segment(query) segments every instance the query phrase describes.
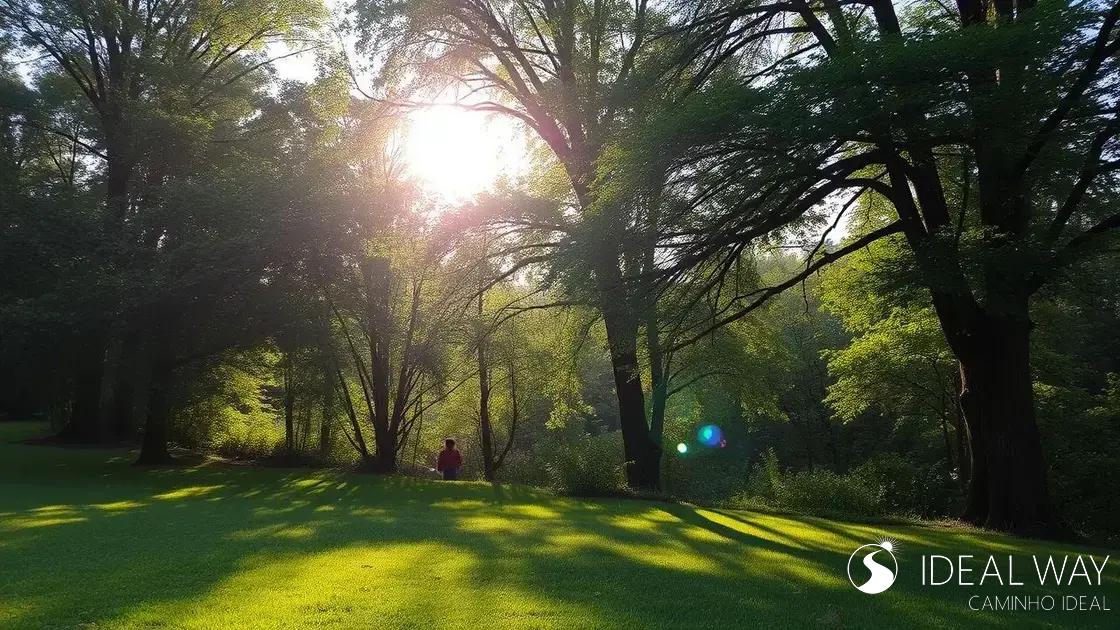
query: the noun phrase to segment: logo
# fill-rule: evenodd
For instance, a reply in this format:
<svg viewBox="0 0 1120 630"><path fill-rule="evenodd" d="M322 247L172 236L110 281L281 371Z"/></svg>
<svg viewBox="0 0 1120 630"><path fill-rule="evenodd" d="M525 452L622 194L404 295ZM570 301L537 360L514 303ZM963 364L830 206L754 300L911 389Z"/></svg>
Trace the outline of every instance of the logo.
<svg viewBox="0 0 1120 630"><path fill-rule="evenodd" d="M847 571L850 582L860 591L867 594L877 594L885 591L893 585L898 573L898 564L893 552L893 545L889 540L878 543L866 544L856 549L850 557L847 566ZM857 567L853 576L853 563L857 558L861 558L861 563L870 573L870 577L865 577L867 572Z"/></svg>

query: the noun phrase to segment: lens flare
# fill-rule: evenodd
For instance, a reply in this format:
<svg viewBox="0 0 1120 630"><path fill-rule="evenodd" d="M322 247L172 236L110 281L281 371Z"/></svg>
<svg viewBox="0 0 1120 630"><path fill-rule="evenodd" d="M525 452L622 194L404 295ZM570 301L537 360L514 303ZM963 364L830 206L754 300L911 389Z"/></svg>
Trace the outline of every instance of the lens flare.
<svg viewBox="0 0 1120 630"><path fill-rule="evenodd" d="M681 454L683 454L687 453L688 449L688 448L687 444L683 443L678 443L676 447L677 452Z"/></svg>
<svg viewBox="0 0 1120 630"><path fill-rule="evenodd" d="M724 441L722 431L719 426L712 424L701 426L697 433L698 440L703 444L709 447L714 447L721 446Z"/></svg>

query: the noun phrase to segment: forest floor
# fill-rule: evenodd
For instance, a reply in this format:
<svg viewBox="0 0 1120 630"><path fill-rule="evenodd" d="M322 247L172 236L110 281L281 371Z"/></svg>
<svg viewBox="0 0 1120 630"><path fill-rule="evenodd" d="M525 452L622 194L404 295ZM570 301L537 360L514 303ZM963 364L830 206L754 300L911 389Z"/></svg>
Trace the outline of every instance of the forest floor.
<svg viewBox="0 0 1120 630"><path fill-rule="evenodd" d="M156 469L133 468L128 450L69 449L12 443L41 429L41 424L0 423L0 628L307 628L481 628L980 627L1120 627L1120 554L1105 550L1024 540L959 529L857 524L630 500L576 500L518 486L439 482L325 471L202 465ZM997 557L1001 565L1013 554L1015 577L1026 586L922 586L922 555ZM1101 586L1038 587L1030 555L1112 554ZM892 539L900 570L894 587L876 596L853 589L845 573L849 556L859 545ZM970 596L1048 595L1060 598L1054 611L970 611ZM1063 595L1104 596L1111 611L1060 611ZM969 577L977 580L985 567L979 560Z"/></svg>

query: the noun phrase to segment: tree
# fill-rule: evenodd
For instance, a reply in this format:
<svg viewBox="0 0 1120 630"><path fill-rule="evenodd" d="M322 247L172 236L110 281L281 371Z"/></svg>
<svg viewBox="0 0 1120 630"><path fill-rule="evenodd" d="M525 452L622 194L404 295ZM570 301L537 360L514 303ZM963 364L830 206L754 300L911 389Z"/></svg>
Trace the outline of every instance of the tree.
<svg viewBox="0 0 1120 630"><path fill-rule="evenodd" d="M10 271L0 279L0 365L0 407L15 417L25 417L33 411L46 411L54 426L67 414L68 395L59 395L70 389L72 364L66 345L74 339L73 325L76 313L104 303L94 288L100 278L89 264L98 244L91 236L97 229L97 217L88 209L97 202L86 183L88 154L77 137L86 122L70 103L65 84L49 73L28 84L0 57L0 226L0 264ZM47 130L48 123L68 129L69 140Z"/></svg>
<svg viewBox="0 0 1120 630"><path fill-rule="evenodd" d="M524 287L513 287L502 284L487 286L488 240L484 234L480 247L482 263L474 265L479 269L479 289L475 298L476 313L467 343L473 347L476 358L479 389L478 396L478 428L484 479L495 482L499 471L513 447L521 414L517 388L519 355L524 353L525 344L515 329L518 322L512 318L523 311L508 308L512 305L520 305L525 301ZM507 374L509 419L506 429L505 444L500 446L496 444L495 418L492 414L495 378L502 367ZM487 297L499 299L500 305L487 307Z"/></svg>
<svg viewBox="0 0 1120 630"><path fill-rule="evenodd" d="M72 138L104 162L105 203L101 213L100 237L104 240L95 262L109 272L128 265L133 257L145 255L134 229L137 214L149 201L150 189L169 175L160 160L152 160L145 121L159 120L160 115L208 117L222 111L221 101L247 77L272 62L263 51L272 42L301 42L324 10L317 0L263 3L244 1L215 4L169 1L119 3L105 0L83 3L48 0L3 0L0 4L0 25L30 49L42 52L46 65L70 79L94 114L94 139ZM61 438L87 442L102 439L101 396L105 359L116 313L90 313L75 347L75 389L71 418ZM130 401L117 401L116 411L127 412ZM125 348L135 349L139 343L126 335ZM73 134L47 126L47 130L64 137Z"/></svg>
<svg viewBox="0 0 1120 630"><path fill-rule="evenodd" d="M564 239L578 248L572 259L583 260L594 281L589 300L602 314L607 333L630 486L653 489L659 485L660 439L651 433L642 385L638 349L642 318L631 295L633 288L627 281L623 245L628 238L629 217L621 216L618 208L596 206L596 162L640 94L652 87L638 69L642 60L655 54L657 46L649 37L662 18L643 0L630 5L595 2L567 2L558 4L455 2L440 0L387 4L375 0L356 3L359 28L369 50L384 44L392 51L387 76L397 78L402 70L418 62L428 70L425 81L457 84L486 97L464 104L474 110L498 112L523 122L549 147L570 182L572 201L585 223L576 240ZM522 266L549 262L553 239L545 239L535 255L524 258Z"/></svg>
<svg viewBox="0 0 1120 630"><path fill-rule="evenodd" d="M827 351L828 371L837 380L828 387L827 403L845 423L855 421L869 412L939 428L944 449L945 473L967 487L969 459L966 428L956 397L959 389L957 364L946 343L935 313L919 283L909 281L907 267L913 268L906 248L896 241L885 239L869 245L866 249L835 264L827 270L820 296L826 310L842 319L847 330L856 337L845 347ZM899 276L908 280L900 284Z"/></svg>
<svg viewBox="0 0 1120 630"><path fill-rule="evenodd" d="M177 395L190 368L229 351L254 347L272 339L293 340L316 334L315 314L323 312L313 293L299 290L293 269L311 262L301 254L316 250L312 236L319 234L324 221L320 188L341 180L344 166L332 158L336 119L320 106L332 100L329 75L311 86L287 85L275 95L253 91L244 110L256 114L249 119L220 121L200 139L188 127L185 141L175 133L161 137L177 158L161 188L135 223L139 242L148 244L145 256L138 258L125 278L144 290L126 291L130 326L144 340L142 357L151 374L143 383L151 390L139 462L156 464L170 461L167 443L172 433L171 420L182 398Z"/></svg>
<svg viewBox="0 0 1120 630"><path fill-rule="evenodd" d="M393 155L389 138L396 118L385 114L383 107L355 107L342 140L361 150L351 154L350 175L342 181L334 201L342 211L333 218L342 222L348 238L339 244L345 257L337 276L319 290L329 305L341 348L337 355L348 357L349 367L335 366L340 398L351 424L349 438L365 464L375 472L396 473L400 454L420 416L467 379L451 382L461 371L446 362L446 350L451 342L456 320L466 307L461 288L452 282L445 263L452 241L423 210L422 198ZM372 432L373 451L369 449L364 431Z"/></svg>
<svg viewBox="0 0 1120 630"><path fill-rule="evenodd" d="M1120 223L1113 210L1116 186L1111 141L1120 129L1113 106L1119 6L959 2L956 12L935 4L920 4L900 18L890 0L876 0L865 9L834 4L720 4L681 20L690 52L710 60L736 59L736 51L790 33L798 33L771 64L738 72L693 101L709 112L708 125L690 131L693 149L675 166L679 184L701 191L690 210L704 217L703 227L687 233L706 237L677 259L685 267L776 229L824 203L868 193L888 202L895 220L862 229L843 248L814 250L802 273L779 285L737 296L738 307L721 320L730 322L819 268L878 239L901 233L912 253L946 339L960 367L960 403L970 435L972 472L965 517L989 527L1023 533L1056 534L1062 529L1050 501L1030 379L1030 298L1058 273L1096 254Z"/></svg>

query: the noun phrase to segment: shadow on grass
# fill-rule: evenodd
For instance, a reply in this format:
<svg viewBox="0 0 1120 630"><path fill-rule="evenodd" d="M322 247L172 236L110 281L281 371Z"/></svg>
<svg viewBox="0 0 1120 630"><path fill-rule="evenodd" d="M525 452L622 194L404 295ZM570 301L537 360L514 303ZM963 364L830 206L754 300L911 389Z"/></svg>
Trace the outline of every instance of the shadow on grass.
<svg viewBox="0 0 1120 630"><path fill-rule="evenodd" d="M583 501L559 498L518 486L439 482L315 471L209 466L144 471L130 467L128 456L0 445L0 626L7 627L255 627L643 627L828 627L1035 626L1061 623L1070 619L970 612L960 589L927 590L918 585L917 556L951 547L967 554L984 545L1021 547L1018 540L973 540L953 532L889 526L877 527L626 500ZM849 586L845 571L850 550L885 536L899 540L900 564L911 563L893 590L872 599ZM1093 617L1078 617L1079 628L1097 623Z"/></svg>

